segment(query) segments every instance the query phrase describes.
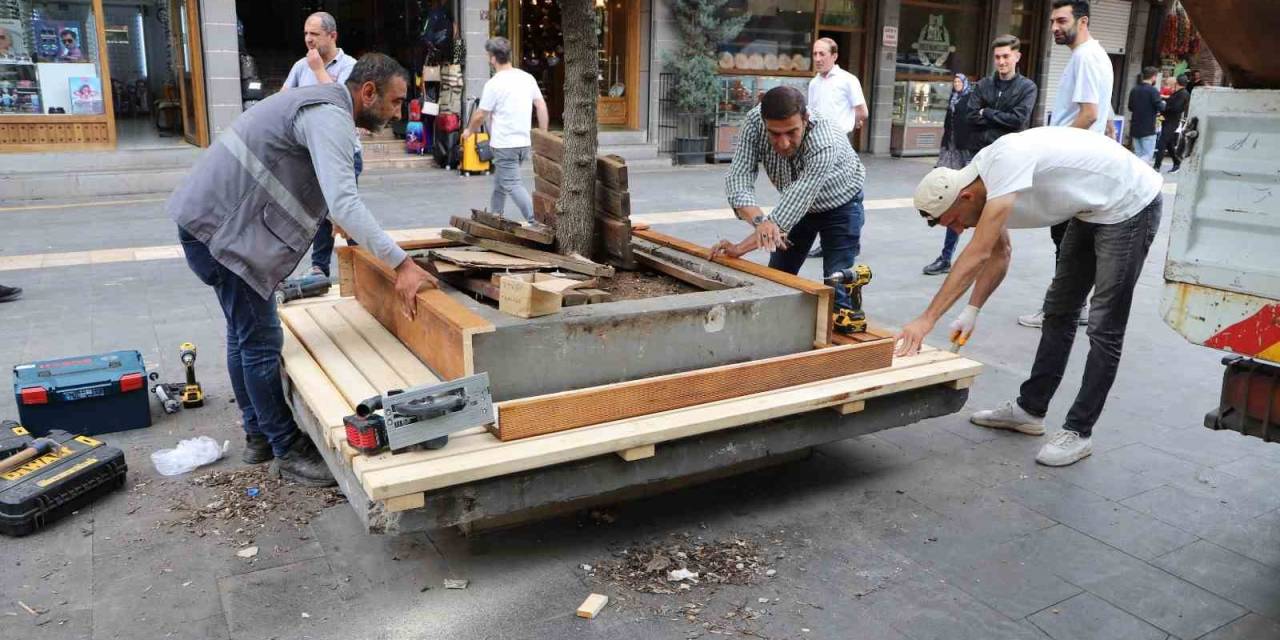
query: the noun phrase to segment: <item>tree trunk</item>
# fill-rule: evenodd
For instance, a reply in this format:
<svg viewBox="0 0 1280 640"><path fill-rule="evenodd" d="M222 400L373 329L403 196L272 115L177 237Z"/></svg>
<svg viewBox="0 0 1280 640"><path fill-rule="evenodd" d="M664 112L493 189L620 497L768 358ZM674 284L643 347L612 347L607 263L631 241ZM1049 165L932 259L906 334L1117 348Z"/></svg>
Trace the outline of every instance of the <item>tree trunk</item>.
<svg viewBox="0 0 1280 640"><path fill-rule="evenodd" d="M564 157L562 163L561 195L557 203L556 235L559 253L593 257L595 245L595 199L597 131L598 58L594 4L592 0L560 0L564 46L565 79L564 84Z"/></svg>

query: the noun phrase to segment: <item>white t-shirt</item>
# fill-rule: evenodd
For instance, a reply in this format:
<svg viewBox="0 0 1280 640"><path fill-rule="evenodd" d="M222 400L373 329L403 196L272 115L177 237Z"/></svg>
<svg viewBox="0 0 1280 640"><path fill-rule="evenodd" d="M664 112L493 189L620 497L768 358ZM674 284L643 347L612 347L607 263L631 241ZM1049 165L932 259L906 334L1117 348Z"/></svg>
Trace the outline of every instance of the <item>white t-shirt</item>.
<svg viewBox="0 0 1280 640"><path fill-rule="evenodd" d="M811 109L823 114L826 118L833 121L843 132L848 133L854 129L855 119L854 109L858 106L866 103L859 80L852 74L837 66L825 76L818 74L813 77L808 86L808 103Z"/></svg>
<svg viewBox="0 0 1280 640"><path fill-rule="evenodd" d="M1066 127L1041 127L1006 135L978 153L972 161L987 190L987 198L992 199L1012 193L1018 194L1007 224L1009 228L1047 227L1074 218L1096 224L1113 224L1122 222L1142 211L1160 192L1164 181L1153 168L1110 138L1081 129Z"/></svg>
<svg viewBox="0 0 1280 640"><path fill-rule="evenodd" d="M530 132L533 103L543 98L535 79L525 71L515 68L511 68L499 72L492 76L484 86L480 102L480 108L490 112L490 145L494 148L518 148L531 146Z"/></svg>
<svg viewBox="0 0 1280 640"><path fill-rule="evenodd" d="M1113 68L1110 59L1100 43L1095 39L1090 39L1074 49L1062 76L1055 98L1051 126L1070 126L1080 112L1079 103L1092 103L1098 105L1098 117L1089 130L1105 135L1106 124L1112 114Z"/></svg>

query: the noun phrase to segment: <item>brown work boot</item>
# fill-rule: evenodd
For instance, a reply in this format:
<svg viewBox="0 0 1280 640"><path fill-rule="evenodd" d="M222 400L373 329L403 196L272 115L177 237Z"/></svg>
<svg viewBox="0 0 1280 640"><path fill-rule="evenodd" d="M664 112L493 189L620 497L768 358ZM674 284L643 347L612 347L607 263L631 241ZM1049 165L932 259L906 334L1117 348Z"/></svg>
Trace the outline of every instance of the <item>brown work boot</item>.
<svg viewBox="0 0 1280 640"><path fill-rule="evenodd" d="M285 454L273 461L269 470L272 475L306 486L319 487L333 486L337 484L320 453L306 434L300 432Z"/></svg>
<svg viewBox="0 0 1280 640"><path fill-rule="evenodd" d="M274 455L268 439L265 435L257 434L246 434L245 443L245 448L242 454L242 461L248 464L259 464L267 462L273 459Z"/></svg>

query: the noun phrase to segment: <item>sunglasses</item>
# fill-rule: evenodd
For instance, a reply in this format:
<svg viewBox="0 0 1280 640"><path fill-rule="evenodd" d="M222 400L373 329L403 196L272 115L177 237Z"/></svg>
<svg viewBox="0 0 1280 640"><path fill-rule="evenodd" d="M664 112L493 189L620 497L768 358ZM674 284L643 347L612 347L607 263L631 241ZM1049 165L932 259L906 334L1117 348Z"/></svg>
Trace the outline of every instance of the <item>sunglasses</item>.
<svg viewBox="0 0 1280 640"><path fill-rule="evenodd" d="M938 224L938 220L933 217L929 214L923 210L918 210L918 213L922 216L929 227L934 227Z"/></svg>

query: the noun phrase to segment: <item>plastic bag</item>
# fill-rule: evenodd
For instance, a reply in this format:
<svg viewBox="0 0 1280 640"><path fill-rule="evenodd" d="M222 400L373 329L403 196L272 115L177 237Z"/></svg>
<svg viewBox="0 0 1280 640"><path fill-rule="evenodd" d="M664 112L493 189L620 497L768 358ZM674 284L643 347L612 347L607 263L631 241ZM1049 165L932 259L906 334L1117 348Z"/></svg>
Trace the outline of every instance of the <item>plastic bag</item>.
<svg viewBox="0 0 1280 640"><path fill-rule="evenodd" d="M230 442L226 440L220 447L216 441L206 435L180 441L176 447L171 449L164 449L151 453L151 459L156 469L161 475L168 476L178 475L189 472L201 466L209 464L218 460L227 452Z"/></svg>

